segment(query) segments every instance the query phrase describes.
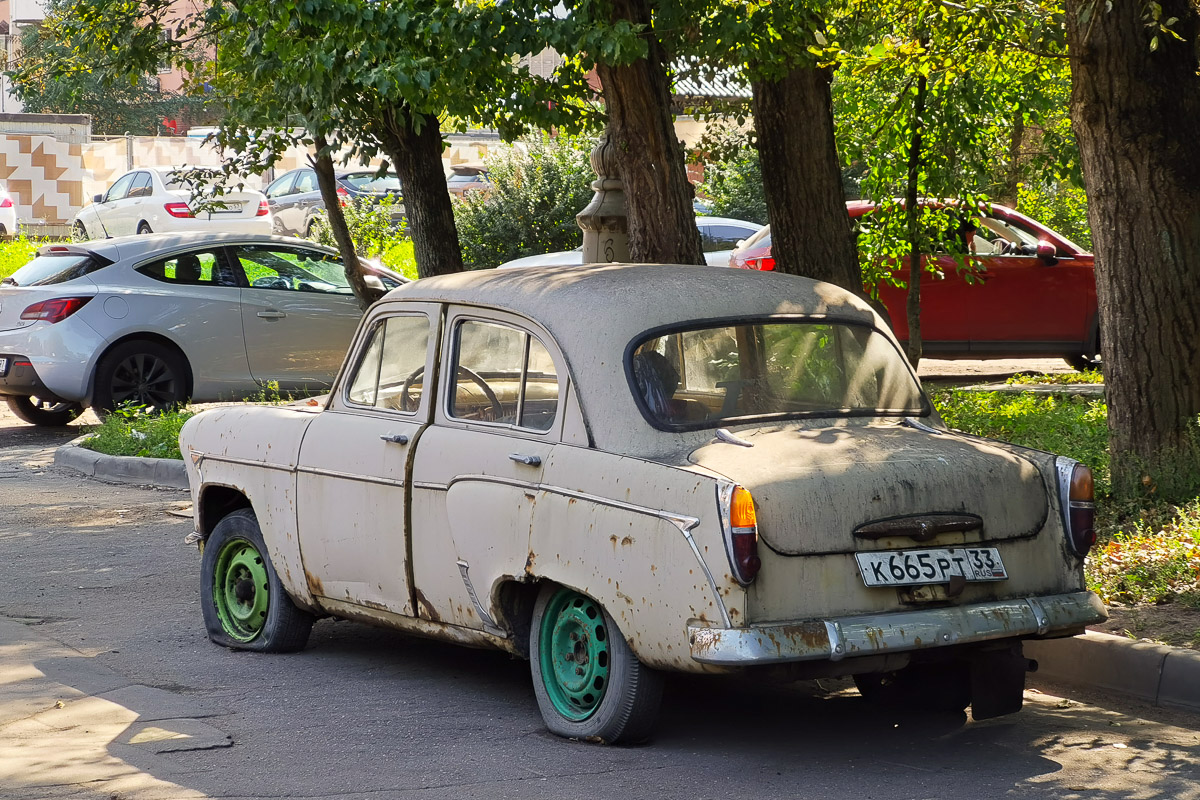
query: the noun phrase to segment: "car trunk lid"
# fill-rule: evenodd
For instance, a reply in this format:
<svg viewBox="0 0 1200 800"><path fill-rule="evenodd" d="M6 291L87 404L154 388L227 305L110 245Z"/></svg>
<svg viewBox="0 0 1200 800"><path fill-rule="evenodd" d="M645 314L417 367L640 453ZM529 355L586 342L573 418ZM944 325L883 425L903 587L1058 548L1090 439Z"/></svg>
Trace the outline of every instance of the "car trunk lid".
<svg viewBox="0 0 1200 800"><path fill-rule="evenodd" d="M1034 464L1007 451L935 429L889 422L822 428L760 428L736 432L751 448L719 441L700 447L691 454L690 461L729 478L748 489L754 498L761 540L781 555L833 554L880 548L880 540L906 537L919 543L933 537L944 523L963 531L974 517L982 521L982 540L993 541L1029 536L1041 529L1048 511L1042 476Z"/></svg>

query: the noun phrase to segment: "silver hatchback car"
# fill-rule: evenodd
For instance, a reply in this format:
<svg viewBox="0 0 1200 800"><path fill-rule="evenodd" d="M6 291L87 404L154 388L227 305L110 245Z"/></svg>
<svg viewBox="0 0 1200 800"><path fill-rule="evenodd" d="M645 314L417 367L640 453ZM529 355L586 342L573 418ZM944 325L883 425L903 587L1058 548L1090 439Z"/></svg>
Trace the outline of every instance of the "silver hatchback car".
<svg viewBox="0 0 1200 800"><path fill-rule="evenodd" d="M117 238L101 241L47 246L0 285L0 394L19 418L38 425L64 425L89 405L102 412L126 405L163 409L187 400L208 402L246 397L269 385L290 393L319 393L331 385L362 314L336 251L308 242L276 236L223 233L181 233ZM385 289L397 287L407 279L382 267L369 268Z"/></svg>

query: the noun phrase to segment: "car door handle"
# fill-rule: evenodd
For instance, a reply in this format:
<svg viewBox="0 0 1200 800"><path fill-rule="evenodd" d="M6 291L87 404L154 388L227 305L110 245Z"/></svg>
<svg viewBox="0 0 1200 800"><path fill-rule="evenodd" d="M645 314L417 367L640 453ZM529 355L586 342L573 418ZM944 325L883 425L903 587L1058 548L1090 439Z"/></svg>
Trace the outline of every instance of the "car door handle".
<svg viewBox="0 0 1200 800"><path fill-rule="evenodd" d="M409 442L409 437L405 434L399 433L401 434L383 434L379 436L382 441L404 445Z"/></svg>
<svg viewBox="0 0 1200 800"><path fill-rule="evenodd" d="M278 310L269 310L267 311L260 311L256 313L258 317L266 319L280 319L286 317L286 313Z"/></svg>
<svg viewBox="0 0 1200 800"><path fill-rule="evenodd" d="M542 461L541 457L536 455L525 455L514 453L509 455L509 458L515 462L530 466L536 467L541 465Z"/></svg>

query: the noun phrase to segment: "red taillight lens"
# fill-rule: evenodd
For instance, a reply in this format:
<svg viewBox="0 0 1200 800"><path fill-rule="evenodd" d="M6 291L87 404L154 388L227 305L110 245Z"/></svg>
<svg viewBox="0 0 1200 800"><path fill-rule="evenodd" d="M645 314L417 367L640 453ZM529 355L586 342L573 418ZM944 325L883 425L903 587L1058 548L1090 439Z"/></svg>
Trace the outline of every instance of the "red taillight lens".
<svg viewBox="0 0 1200 800"><path fill-rule="evenodd" d="M347 206L350 198L349 192L343 187L339 186L337 189L337 193L339 197L340 204L343 208Z"/></svg>
<svg viewBox="0 0 1200 800"><path fill-rule="evenodd" d="M269 214L269 208L268 201L264 199L260 203L259 207L256 213L256 216L265 216Z"/></svg>
<svg viewBox="0 0 1200 800"><path fill-rule="evenodd" d="M758 538L756 514L752 495L740 485L733 488L729 509L729 528L731 535L731 558L735 578L743 585L748 584L754 580L761 566L761 560L758 554Z"/></svg>
<svg viewBox="0 0 1200 800"><path fill-rule="evenodd" d="M0 199L0 208L9 208L13 207L13 202L9 197L5 197L2 199Z"/></svg>
<svg viewBox="0 0 1200 800"><path fill-rule="evenodd" d="M164 209L170 216L178 218L189 218L193 217L193 213L186 203L182 202L172 202L164 204Z"/></svg>
<svg viewBox="0 0 1200 800"><path fill-rule="evenodd" d="M1073 467L1068 494L1068 507L1069 535L1073 549L1078 556L1084 556L1096 542L1096 534L1094 528L1095 519L1094 482L1092 471L1084 465L1078 464Z"/></svg>
<svg viewBox="0 0 1200 800"><path fill-rule="evenodd" d="M92 297L67 297L42 301L28 306L20 315L21 320L40 320L55 323L67 318L85 305Z"/></svg>

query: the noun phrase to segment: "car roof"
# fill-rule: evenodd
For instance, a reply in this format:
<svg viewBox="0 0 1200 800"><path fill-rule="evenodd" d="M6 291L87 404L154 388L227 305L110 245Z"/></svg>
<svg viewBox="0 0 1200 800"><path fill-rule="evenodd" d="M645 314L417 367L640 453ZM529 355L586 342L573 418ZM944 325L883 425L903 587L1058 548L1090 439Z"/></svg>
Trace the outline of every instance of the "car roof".
<svg viewBox="0 0 1200 800"><path fill-rule="evenodd" d="M337 253L334 249L307 240L273 235L223 232L192 231L194 232L159 233L118 237L69 245L51 245L45 248L77 248L100 256L112 262L137 258L158 252L195 246L214 245L223 246L231 244L277 244L302 245L331 253ZM67 252L63 249L59 249L55 252Z"/></svg>
<svg viewBox="0 0 1200 800"><path fill-rule="evenodd" d="M762 224L745 220L715 216L705 215L696 215L696 221L698 226L713 225L727 225L750 228L756 231L764 227Z"/></svg>
<svg viewBox="0 0 1200 800"><path fill-rule="evenodd" d="M890 337L890 332L866 302L836 285L783 274L693 265L627 264L593 264L570 268L540 267L506 270L481 270L420 279L388 293L386 301L444 302L494 308L521 315L543 326L562 349L595 445L609 451L650 456L678 451L682 435L631 423L644 418L636 406L625 372L625 351L635 340L651 330L703 321L758 317L775 314L827 315L875 326Z"/></svg>

